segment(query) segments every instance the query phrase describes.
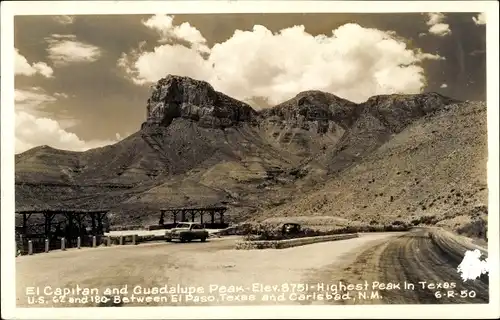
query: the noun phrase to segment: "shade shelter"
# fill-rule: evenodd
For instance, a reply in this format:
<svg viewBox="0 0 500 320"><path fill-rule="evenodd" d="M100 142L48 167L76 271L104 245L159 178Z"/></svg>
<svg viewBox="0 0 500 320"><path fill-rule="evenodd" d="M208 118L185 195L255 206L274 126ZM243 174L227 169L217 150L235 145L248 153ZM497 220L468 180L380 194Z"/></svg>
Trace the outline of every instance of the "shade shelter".
<svg viewBox="0 0 500 320"><path fill-rule="evenodd" d="M199 218L199 222L207 228L224 228L228 226L228 224L224 222L224 214L227 210L227 207L219 206L215 206L213 207L205 207L183 208L169 208L161 209L160 224L164 224L165 217L170 216L172 222L174 222L170 224L174 225L180 222L192 221L193 222Z"/></svg>
<svg viewBox="0 0 500 320"><path fill-rule="evenodd" d="M60 238L65 238L69 246L74 243L79 236L82 241L82 245L84 245L88 237L97 236L102 236L108 227L106 222L108 210L103 209L97 210L71 209L41 209L37 210L17 210L16 214L22 217L22 225L16 226L16 232L20 237L23 244L25 239L29 239L35 242L39 242L46 239L52 244Z"/></svg>

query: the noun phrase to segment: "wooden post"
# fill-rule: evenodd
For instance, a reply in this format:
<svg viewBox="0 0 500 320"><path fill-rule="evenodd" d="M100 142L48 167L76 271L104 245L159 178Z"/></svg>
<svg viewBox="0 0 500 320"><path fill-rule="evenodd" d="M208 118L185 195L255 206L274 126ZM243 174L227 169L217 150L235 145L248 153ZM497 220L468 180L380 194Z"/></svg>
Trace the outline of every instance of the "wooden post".
<svg viewBox="0 0 500 320"><path fill-rule="evenodd" d="M44 228L45 236L48 237L49 233L49 218L47 213L43 213L44 219Z"/></svg>
<svg viewBox="0 0 500 320"><path fill-rule="evenodd" d="M28 243L28 255L32 255L33 253L33 244L31 240L29 240Z"/></svg>
<svg viewBox="0 0 500 320"><path fill-rule="evenodd" d="M101 216L101 213L97 213L97 224L98 234L101 235L104 233L102 219L104 215L103 213ZM95 233L94 234L95 236Z"/></svg>
<svg viewBox="0 0 500 320"><path fill-rule="evenodd" d="M214 212L210 212L211 217L211 221L212 225L215 224L215 213Z"/></svg>
<svg viewBox="0 0 500 320"><path fill-rule="evenodd" d="M26 234L27 228L27 220L26 213L21 214L23 215L23 234Z"/></svg>
<svg viewBox="0 0 500 320"><path fill-rule="evenodd" d="M73 234L74 230L73 219L73 213L67 213L66 216L68 220L68 224L69 234L67 234L68 238L68 243L69 247L72 247L73 243L72 241L74 238Z"/></svg>
<svg viewBox="0 0 500 320"><path fill-rule="evenodd" d="M22 234L20 234L19 237L21 245L21 254L24 254L24 238Z"/></svg>
<svg viewBox="0 0 500 320"><path fill-rule="evenodd" d="M94 235L96 232L96 228L95 213L90 213L92 222L92 234Z"/></svg>
<svg viewBox="0 0 500 320"><path fill-rule="evenodd" d="M186 218L185 214L185 210L183 210L181 211L181 215L182 221L180 222L185 222Z"/></svg>
<svg viewBox="0 0 500 320"><path fill-rule="evenodd" d="M203 211L200 211L199 215L200 213L200 224L203 224L203 213L204 215Z"/></svg>
<svg viewBox="0 0 500 320"><path fill-rule="evenodd" d="M49 251L49 239L45 239L45 253L48 253Z"/></svg>
<svg viewBox="0 0 500 320"><path fill-rule="evenodd" d="M65 241L67 240L63 237L62 239L61 237L61 250L65 251L66 250L66 246Z"/></svg>
<svg viewBox="0 0 500 320"><path fill-rule="evenodd" d="M132 245L136 245L136 236L138 235L134 234L132 236Z"/></svg>
<svg viewBox="0 0 500 320"><path fill-rule="evenodd" d="M111 246L111 237L108 236L107 239L107 245L108 247Z"/></svg>
<svg viewBox="0 0 500 320"><path fill-rule="evenodd" d="M176 224L177 222L177 211L174 210L172 213L173 217L173 223Z"/></svg>
<svg viewBox="0 0 500 320"><path fill-rule="evenodd" d="M81 237L77 237L77 248L80 249L81 247Z"/></svg>
<svg viewBox="0 0 500 320"><path fill-rule="evenodd" d="M120 236L119 239L119 244L122 245L123 245L123 236Z"/></svg>
<svg viewBox="0 0 500 320"><path fill-rule="evenodd" d="M95 248L96 246L96 236L93 236L92 239L92 247Z"/></svg>
<svg viewBox="0 0 500 320"><path fill-rule="evenodd" d="M78 233L79 235L83 235L82 224L82 216L80 214L76 214L75 217L76 222L78 226Z"/></svg>
<svg viewBox="0 0 500 320"><path fill-rule="evenodd" d="M47 224L46 236L49 240L49 243L52 236L51 237L52 231L51 233L52 220L54 219L55 215L54 213L48 215Z"/></svg>
<svg viewBox="0 0 500 320"><path fill-rule="evenodd" d="M195 220L195 215L196 213L197 212L193 211L191 213L191 219L193 223Z"/></svg>

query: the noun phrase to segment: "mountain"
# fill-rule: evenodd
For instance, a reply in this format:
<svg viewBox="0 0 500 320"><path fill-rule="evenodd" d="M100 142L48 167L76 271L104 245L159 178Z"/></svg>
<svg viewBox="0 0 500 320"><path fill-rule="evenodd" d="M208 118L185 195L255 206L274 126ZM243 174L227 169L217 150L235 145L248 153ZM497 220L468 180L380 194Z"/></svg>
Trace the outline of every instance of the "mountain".
<svg viewBox="0 0 500 320"><path fill-rule="evenodd" d="M210 84L189 78L170 75L158 82L146 104L147 116L139 131L116 144L83 152L62 151L46 146L34 148L16 156L16 204L18 208L54 207L111 208L111 221L116 224L156 223L161 207L227 205L229 219L235 222L251 219L263 220L272 217L333 217L366 222L391 219L412 220L425 215L449 215L448 221L486 203L486 107L484 103L462 102L434 93L374 96L360 105L322 91L306 91L274 107L257 111L247 104L216 91ZM469 220L460 219L451 226L458 228Z"/></svg>
<svg viewBox="0 0 500 320"><path fill-rule="evenodd" d="M454 230L460 230L480 224L487 219L488 190L487 185L487 141L486 104L481 102L467 102L448 105L435 112L422 116L396 134L388 134L383 130L384 126L378 121L378 135L372 135L372 144L364 143L365 149L359 149L366 154L350 158L353 162L339 172L331 173L328 180L306 194L282 206L261 212L254 216L255 220L271 220L276 217L289 217L296 220L308 220L320 223L334 217L339 217L348 221L389 224L395 221L422 222L433 225L441 225ZM323 163L328 159L333 160L330 165L336 167L345 157L338 155L320 158L316 162ZM349 149L355 142L351 142L342 152ZM363 141L367 141L365 133Z"/></svg>

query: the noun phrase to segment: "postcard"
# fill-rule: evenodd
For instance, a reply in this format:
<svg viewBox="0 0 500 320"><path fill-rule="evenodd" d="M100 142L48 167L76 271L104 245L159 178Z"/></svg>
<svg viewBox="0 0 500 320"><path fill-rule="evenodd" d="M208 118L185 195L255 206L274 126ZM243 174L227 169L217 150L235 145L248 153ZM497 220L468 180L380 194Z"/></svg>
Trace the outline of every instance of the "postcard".
<svg viewBox="0 0 500 320"><path fill-rule="evenodd" d="M291 1L119 1L15 2L2 3L2 316L7 319L320 318L495 318L499 317L498 240L498 2L488 1L467 2Z"/></svg>

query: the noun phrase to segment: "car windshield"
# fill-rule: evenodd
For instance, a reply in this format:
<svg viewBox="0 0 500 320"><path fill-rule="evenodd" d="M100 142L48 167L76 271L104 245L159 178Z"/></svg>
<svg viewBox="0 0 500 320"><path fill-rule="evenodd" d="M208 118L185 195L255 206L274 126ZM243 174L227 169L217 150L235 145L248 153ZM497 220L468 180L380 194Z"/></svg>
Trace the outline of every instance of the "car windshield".
<svg viewBox="0 0 500 320"><path fill-rule="evenodd" d="M184 224L180 223L182 224L177 224L176 228L188 228L191 226L188 224Z"/></svg>

